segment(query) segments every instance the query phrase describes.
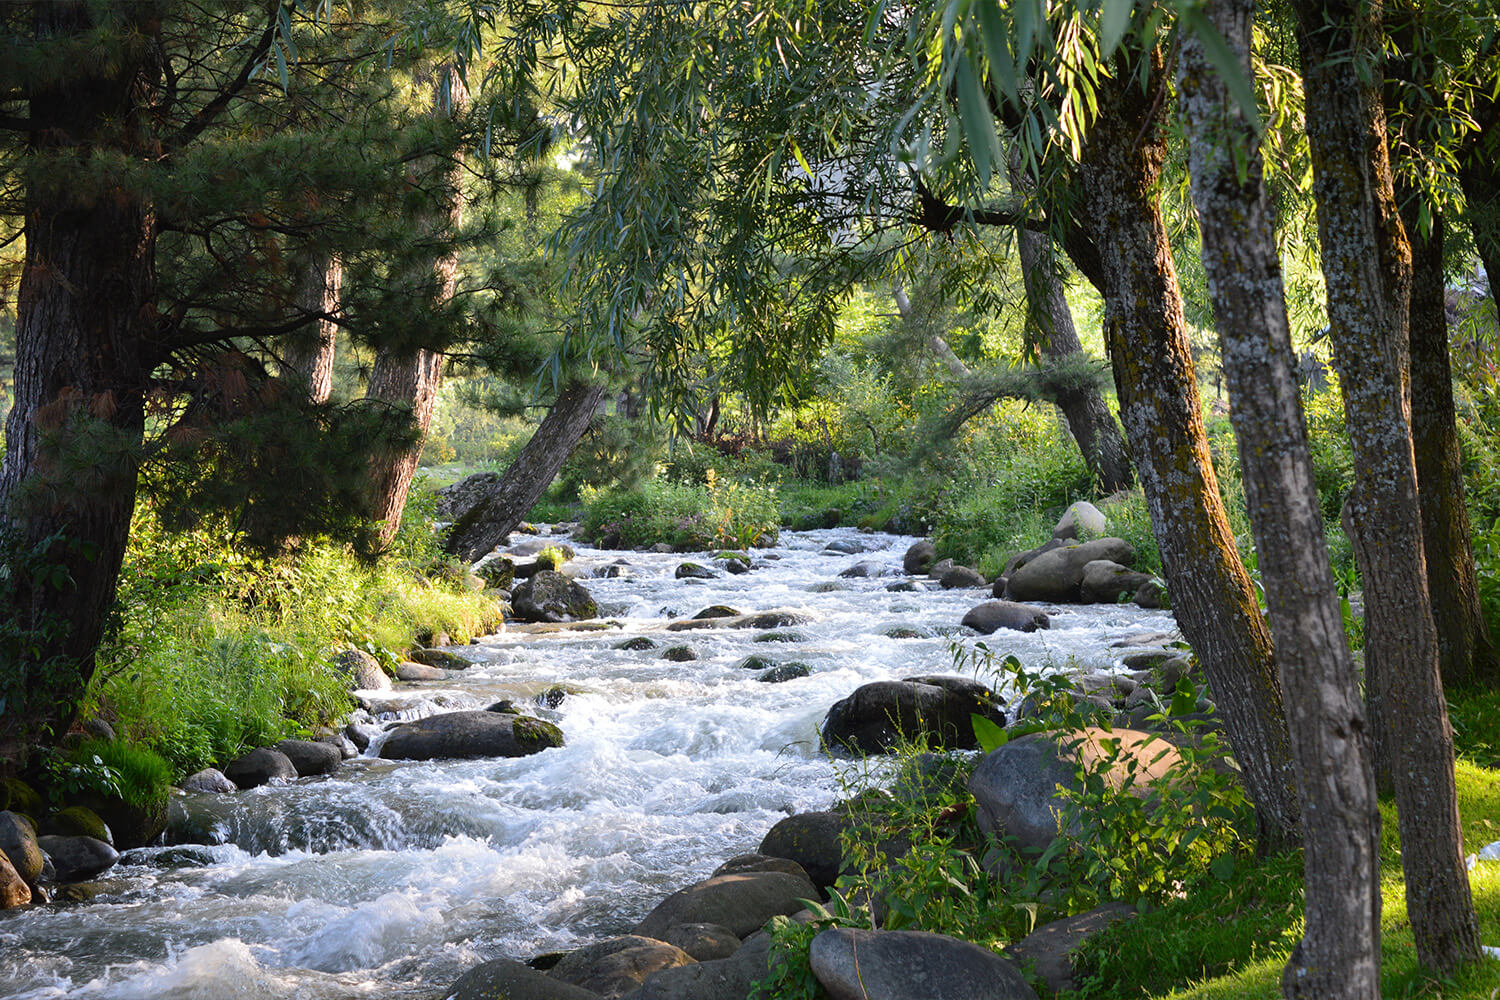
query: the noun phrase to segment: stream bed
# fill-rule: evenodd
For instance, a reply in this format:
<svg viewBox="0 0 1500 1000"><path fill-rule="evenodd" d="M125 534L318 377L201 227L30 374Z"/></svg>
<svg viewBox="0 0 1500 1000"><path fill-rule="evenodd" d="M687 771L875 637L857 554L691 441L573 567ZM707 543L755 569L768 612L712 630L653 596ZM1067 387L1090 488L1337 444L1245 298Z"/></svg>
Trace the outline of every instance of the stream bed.
<svg viewBox="0 0 1500 1000"><path fill-rule="evenodd" d="M526 758L396 763L375 758L379 743L331 776L222 796L197 795L178 800L169 846L136 851L99 881L92 901L38 906L0 914L0 998L167 998L171 1000L436 998L467 969L485 960L558 950L626 931L667 894L706 876L729 856L754 850L767 830L786 814L828 807L858 775L859 763L827 757L818 747L818 726L830 705L868 681L955 671L952 641L973 635L957 625L967 610L990 596L978 590L890 592L912 538L834 529L784 534L777 548L757 551L752 572L699 581L674 578L684 559L710 564L709 556L597 551L570 541L579 553L570 565L618 629L540 633L512 630L455 650L476 664L443 680L401 685L379 696L380 722L483 707L506 697L559 724L567 744ZM1001 632L986 642L1032 666L1118 670L1117 640L1134 633L1176 629L1170 613L1120 605L1051 606L1052 629L1030 634ZM787 608L809 622L776 632L802 641L763 641L765 629L666 632L666 625L717 603L745 613ZM737 664L752 654L809 665L809 676L769 685ZM665 648L690 645L699 658L683 663L662 658ZM844 579L839 572L870 561L881 577ZM590 572L621 559L627 564L618 578L589 579ZM536 695L561 686L567 693L554 709L535 704ZM658 641L653 651L615 648L634 635ZM900 626L924 636L896 639L884 634ZM830 542L865 552L829 552Z"/></svg>

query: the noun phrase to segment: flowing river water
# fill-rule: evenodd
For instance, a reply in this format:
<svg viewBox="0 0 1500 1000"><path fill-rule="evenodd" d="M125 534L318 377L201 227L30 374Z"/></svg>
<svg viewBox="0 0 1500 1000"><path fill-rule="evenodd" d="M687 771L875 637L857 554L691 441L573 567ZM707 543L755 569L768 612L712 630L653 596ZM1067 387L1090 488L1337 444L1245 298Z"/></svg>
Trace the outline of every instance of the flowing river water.
<svg viewBox="0 0 1500 1000"><path fill-rule="evenodd" d="M222 796L197 795L178 800L168 840L181 846L142 849L104 876L91 902L43 905L0 914L0 997L166 998L170 1000L436 998L467 968L494 957L527 957L627 931L664 896L711 873L725 859L754 849L771 824L793 812L824 808L840 796L859 765L820 752L817 729L829 706L867 681L955 671L952 641L969 633L957 623L987 593L974 590L891 592L911 538L834 529L784 534L779 547L756 552L753 572L703 581L675 579L675 568L691 555L603 552L575 544L580 577L621 558L629 565L618 579L581 579L617 627L603 632L501 633L456 650L476 663L442 681L402 684L380 696L378 722L529 699L560 685L569 693L554 709L530 703L563 729L567 745L524 758L426 762L385 762L367 752L331 776ZM1176 628L1169 613L1098 605L1052 607L1053 629L1031 634L1001 632L988 643L1028 664L1118 670L1118 640L1131 634ZM800 643L758 642L764 630L731 629L668 633L665 625L718 603L746 612L789 608L809 620L791 629ZM751 654L806 663L811 675L775 685L737 664ZM866 560L884 576L846 580L837 574ZM666 646L691 645L699 659L678 663L661 657ZM655 650L617 650L621 640L641 634L659 641ZM858 555L827 550L832 541L867 549ZM900 625L922 634L916 638L888 637Z"/></svg>

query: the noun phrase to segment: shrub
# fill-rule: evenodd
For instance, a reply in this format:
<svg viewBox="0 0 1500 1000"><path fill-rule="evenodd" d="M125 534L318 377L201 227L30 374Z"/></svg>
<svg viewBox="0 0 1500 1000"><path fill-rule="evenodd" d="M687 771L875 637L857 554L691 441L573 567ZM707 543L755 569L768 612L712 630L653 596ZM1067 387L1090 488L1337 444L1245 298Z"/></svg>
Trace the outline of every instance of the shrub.
<svg viewBox="0 0 1500 1000"><path fill-rule="evenodd" d="M721 480L712 474L706 486L672 483L661 480L650 481L633 490L596 492L586 490L582 531L593 543L608 547L641 548L664 542L681 549L704 550L727 548L738 549L773 544L778 535L779 513L776 488L772 485Z"/></svg>

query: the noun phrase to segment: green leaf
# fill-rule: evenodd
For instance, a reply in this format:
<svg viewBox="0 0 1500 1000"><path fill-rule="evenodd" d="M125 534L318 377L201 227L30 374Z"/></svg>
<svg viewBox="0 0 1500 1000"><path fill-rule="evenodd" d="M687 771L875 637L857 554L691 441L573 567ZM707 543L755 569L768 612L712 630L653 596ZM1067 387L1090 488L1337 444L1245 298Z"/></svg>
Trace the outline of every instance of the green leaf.
<svg viewBox="0 0 1500 1000"><path fill-rule="evenodd" d="M1129 25L1134 9L1134 0L1104 0L1100 23L1100 47L1103 57L1108 58L1120 44Z"/></svg>
<svg viewBox="0 0 1500 1000"><path fill-rule="evenodd" d="M1214 859L1209 868L1214 876L1221 881L1227 881L1235 875L1236 865L1233 855L1224 854Z"/></svg>
<svg viewBox="0 0 1500 1000"><path fill-rule="evenodd" d="M1180 678L1176 687L1168 713L1173 716L1190 714L1196 710L1197 704L1197 691L1193 684L1185 678Z"/></svg>
<svg viewBox="0 0 1500 1000"><path fill-rule="evenodd" d="M958 57L954 83L962 129L981 184L989 184L997 151L998 142L993 118L981 87L974 74L968 53L961 53Z"/></svg>
<svg viewBox="0 0 1500 1000"><path fill-rule="evenodd" d="M1005 729L989 718L976 714L971 714L971 723L975 737L984 753L989 753L1005 745L1009 739L1009 735Z"/></svg>

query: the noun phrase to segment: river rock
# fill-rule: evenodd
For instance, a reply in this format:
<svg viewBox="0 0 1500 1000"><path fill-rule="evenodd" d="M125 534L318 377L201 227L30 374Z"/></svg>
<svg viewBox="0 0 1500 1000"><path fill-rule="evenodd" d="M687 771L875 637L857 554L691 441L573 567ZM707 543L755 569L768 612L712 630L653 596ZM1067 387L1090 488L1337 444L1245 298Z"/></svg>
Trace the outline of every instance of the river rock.
<svg viewBox="0 0 1500 1000"><path fill-rule="evenodd" d="M823 551L827 553L847 555L859 554L871 550L871 546L862 540L850 538L840 538L826 544Z"/></svg>
<svg viewBox="0 0 1500 1000"><path fill-rule="evenodd" d="M696 618L671 622L667 627L668 631L683 631L757 628L755 629L773 629L806 623L810 620L805 614L787 610L775 610L734 616L704 619Z"/></svg>
<svg viewBox="0 0 1500 1000"><path fill-rule="evenodd" d="M561 573L544 569L527 581L517 586L512 595L512 606L514 614L523 621L556 623L586 620L597 616L597 604L585 588Z"/></svg>
<svg viewBox="0 0 1500 1000"><path fill-rule="evenodd" d="M287 783L299 777L295 766L285 754L272 748L258 748L230 762L222 769L225 776L240 789L248 789L272 783Z"/></svg>
<svg viewBox="0 0 1500 1000"><path fill-rule="evenodd" d="M808 664L797 661L790 661L772 667L757 676L756 681L764 683L782 683L807 676L812 672Z"/></svg>
<svg viewBox="0 0 1500 1000"><path fill-rule="evenodd" d="M1007 592L1011 599L1019 601L1037 601L1059 603L1075 603L1079 601L1085 565L1096 560L1108 560L1127 566L1134 561L1134 549L1126 542L1117 538L1101 538L1078 544L1064 545L1038 555L1009 574Z"/></svg>
<svg viewBox="0 0 1500 1000"><path fill-rule="evenodd" d="M237 791L239 787L220 771L211 767L205 768L190 775L179 786L183 791L193 793L206 793L219 794Z"/></svg>
<svg viewBox="0 0 1500 1000"><path fill-rule="evenodd" d="M712 961L730 957L741 947L741 940L728 929L718 924L702 923L677 924L665 931L664 940L680 949L697 962Z"/></svg>
<svg viewBox="0 0 1500 1000"><path fill-rule="evenodd" d="M508 591L512 589L518 574L516 561L499 554L486 557L474 565L474 571L489 588Z"/></svg>
<svg viewBox="0 0 1500 1000"><path fill-rule="evenodd" d="M708 568L693 562L683 562L676 567L675 575L676 579L712 579L717 578L718 574Z"/></svg>
<svg viewBox="0 0 1500 1000"><path fill-rule="evenodd" d="M531 717L483 711L463 711L436 715L394 727L378 754L383 759L426 760L443 759L467 759L487 757L521 757L563 745L562 733L555 725Z"/></svg>
<svg viewBox="0 0 1500 1000"><path fill-rule="evenodd" d="M663 659L675 662L685 662L694 661L699 658L697 652L689 645L675 645L666 649L662 655Z"/></svg>
<svg viewBox="0 0 1500 1000"><path fill-rule="evenodd" d="M991 634L1001 629L1029 632L1050 628L1050 618L1043 610L1032 605L996 600L983 603L971 609L963 618L961 624L983 634Z"/></svg>
<svg viewBox="0 0 1500 1000"><path fill-rule="evenodd" d="M692 616L692 620L706 620L737 617L741 614L738 610L724 605L714 605L704 609Z"/></svg>
<svg viewBox="0 0 1500 1000"><path fill-rule="evenodd" d="M863 560L840 572L838 577L858 579L880 577L884 571L880 564L872 560Z"/></svg>
<svg viewBox="0 0 1500 1000"><path fill-rule="evenodd" d="M444 680L447 676L447 671L440 667L423 664L412 661L403 661L396 666L396 674L398 680L409 682L436 680Z"/></svg>
<svg viewBox="0 0 1500 1000"><path fill-rule="evenodd" d="M867 683L831 707L821 727L824 745L840 747L853 753L887 753L901 743L925 736L932 749L977 749L970 716L977 713L1004 725L1005 717L992 690L982 684L963 677L930 676Z"/></svg>
<svg viewBox="0 0 1500 1000"><path fill-rule="evenodd" d="M930 566L928 573L929 579L936 580L941 580L942 576L955 566L954 561L950 558L946 558Z"/></svg>
<svg viewBox="0 0 1500 1000"><path fill-rule="evenodd" d="M41 815L45 810L44 800L30 785L18 778L0 778L0 810L8 809L18 813L33 817Z"/></svg>
<svg viewBox="0 0 1500 1000"><path fill-rule="evenodd" d="M1120 564L1109 560L1095 560L1085 565L1080 587L1080 598L1085 603L1119 603L1122 598L1133 597L1141 586L1153 580L1151 574L1135 572Z"/></svg>
<svg viewBox="0 0 1500 1000"><path fill-rule="evenodd" d="M17 871L6 854L0 850L0 911L26 905L32 901L32 893L30 887Z"/></svg>
<svg viewBox="0 0 1500 1000"><path fill-rule="evenodd" d="M632 942L597 955L585 964L575 961L576 952L566 956L548 975L591 991L605 1000L613 1000L639 987L646 976L661 970L692 964L697 961L681 949L663 941L631 936L600 943L607 946L618 942Z"/></svg>
<svg viewBox="0 0 1500 1000"><path fill-rule="evenodd" d="M382 691L391 689L391 681L374 656L362 650L352 648L343 651L336 656L333 662L334 668L348 679L349 686L354 690L373 690Z"/></svg>
<svg viewBox="0 0 1500 1000"><path fill-rule="evenodd" d="M618 650L637 651L648 651L658 648L658 643L654 640L644 636L636 636L616 644L613 648Z"/></svg>
<svg viewBox="0 0 1500 1000"><path fill-rule="evenodd" d="M84 881L113 867L120 856L111 845L89 836L45 836L38 839L39 846L52 860L56 880L63 883Z"/></svg>
<svg viewBox="0 0 1500 1000"><path fill-rule="evenodd" d="M921 540L909 547L903 557L903 571L909 575L924 575L929 572L935 557L935 549L933 543L927 540Z"/></svg>
<svg viewBox="0 0 1500 1000"><path fill-rule="evenodd" d="M751 853L734 856L722 864L712 873L712 877L728 874L738 874L762 871L778 871L804 878L809 877L803 867L795 861L788 858L761 853Z"/></svg>
<svg viewBox="0 0 1500 1000"><path fill-rule="evenodd" d="M647 977L640 990L625 995L621 1000L744 1000L751 995L754 983L767 978L771 938L766 933L756 933L728 958L665 969Z"/></svg>
<svg viewBox="0 0 1500 1000"><path fill-rule="evenodd" d="M1135 916L1137 908L1125 903L1108 903L1092 910L1042 925L1018 942L1006 949L1006 954L1023 969L1028 969L1054 993L1072 992L1077 988L1072 978L1072 955L1085 941L1116 923Z"/></svg>
<svg viewBox="0 0 1500 1000"><path fill-rule="evenodd" d="M985 577L977 571L969 567L954 565L939 577L940 586L944 589L962 589L983 587L986 583Z"/></svg>
<svg viewBox="0 0 1500 1000"><path fill-rule="evenodd" d="M564 560L573 560L576 556L576 552L570 545L549 537L540 537L525 540L511 547L507 550L511 555L520 556L535 556L547 549L555 549L561 552Z"/></svg>
<svg viewBox="0 0 1500 1000"><path fill-rule="evenodd" d="M1044 849L1057 835L1064 805L1057 790L1061 787L1075 790L1080 788L1076 770L1080 757L1088 767L1097 767L1105 755L1100 740L1120 740L1122 760L1134 758L1138 768L1130 794L1148 796L1152 785L1180 761L1175 749L1161 739L1144 732L1127 729L1105 730L1089 727L1070 740L1057 733L1035 733L1019 737L981 758L968 783L976 802L976 816L981 830L988 835L1013 837L1022 848ZM1118 767L1105 777L1118 788L1123 777L1124 767Z"/></svg>
<svg viewBox="0 0 1500 1000"><path fill-rule="evenodd" d="M838 809L793 814L777 822L764 837L759 847L759 855L782 860L797 865L817 887L826 888L834 884L843 869L842 833L855 822L847 810Z"/></svg>
<svg viewBox="0 0 1500 1000"><path fill-rule="evenodd" d="M1166 585L1155 577L1141 584L1133 598L1134 603L1141 608L1156 610L1170 608L1170 602Z"/></svg>
<svg viewBox="0 0 1500 1000"><path fill-rule="evenodd" d="M80 836L91 837L113 846L114 838L107 824L92 810L83 806L70 806L54 813L45 820L43 827L47 835L62 836Z"/></svg>
<svg viewBox="0 0 1500 1000"><path fill-rule="evenodd" d="M440 668L446 670L464 670L473 665L472 661L459 654L446 649L436 648L418 648L412 650L409 655L410 660L417 664L432 668Z"/></svg>
<svg viewBox="0 0 1500 1000"><path fill-rule="evenodd" d="M495 472L479 472L435 491L436 504L433 517L442 522L456 522L461 520L487 497L499 482L501 476Z"/></svg>
<svg viewBox="0 0 1500 1000"><path fill-rule="evenodd" d="M0 810L0 852L5 854L19 877L28 885L34 885L41 876L44 863L43 853L38 843L36 832L30 820L18 812Z"/></svg>
<svg viewBox="0 0 1500 1000"><path fill-rule="evenodd" d="M757 930L773 916L792 914L804 908L801 899L817 899L817 890L811 881L784 872L762 871L714 877L674 893L661 903L635 928L634 933L644 936L658 938L672 926L689 923L712 923L725 927L741 939Z"/></svg>
<svg viewBox="0 0 1500 1000"><path fill-rule="evenodd" d="M1036 994L1013 963L978 945L939 934L917 931L876 931L836 928L821 931L812 941L809 956L814 976L834 1000L1036 1000Z"/></svg>
<svg viewBox="0 0 1500 1000"><path fill-rule="evenodd" d="M1061 547L1070 543L1054 538L1033 549L1015 554L1006 563L1002 571L1002 576L1007 577L1030 561L1043 554Z"/></svg>
<svg viewBox="0 0 1500 1000"><path fill-rule="evenodd" d="M339 748L327 743L292 739L284 739L272 747L286 756L291 762L299 777L331 774L338 769L342 762L343 755Z"/></svg>
<svg viewBox="0 0 1500 1000"><path fill-rule="evenodd" d="M1055 527L1052 535L1054 539L1062 541L1075 540L1086 540L1104 536L1108 528L1107 518L1096 506L1087 501L1078 501L1071 505L1062 516Z"/></svg>
<svg viewBox="0 0 1500 1000"><path fill-rule="evenodd" d="M599 1000L598 994L553 978L522 963L504 959L484 963L471 970L453 984L444 996L445 1000Z"/></svg>

